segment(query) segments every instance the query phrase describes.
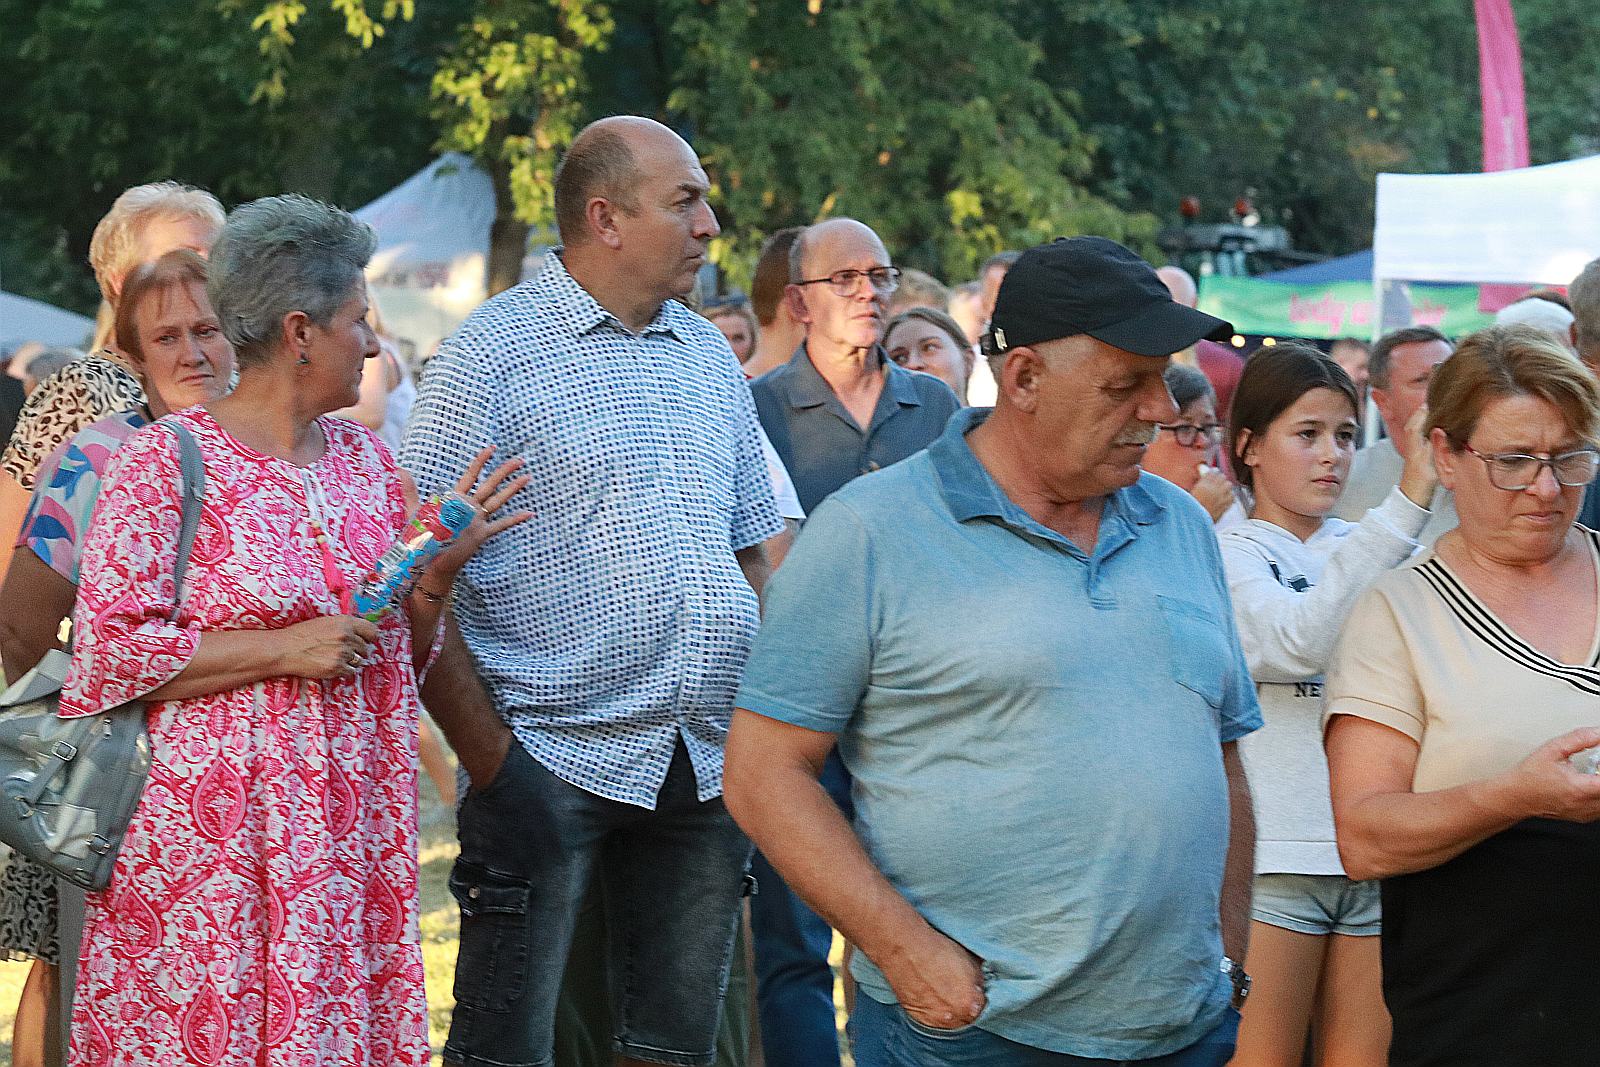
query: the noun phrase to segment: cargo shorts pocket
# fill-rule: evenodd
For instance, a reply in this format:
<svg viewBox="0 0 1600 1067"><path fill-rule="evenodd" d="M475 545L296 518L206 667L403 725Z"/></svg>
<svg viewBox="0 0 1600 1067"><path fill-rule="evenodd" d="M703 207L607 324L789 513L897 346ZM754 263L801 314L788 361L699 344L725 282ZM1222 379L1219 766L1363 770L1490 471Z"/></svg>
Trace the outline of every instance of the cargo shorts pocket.
<svg viewBox="0 0 1600 1067"><path fill-rule="evenodd" d="M458 858L452 870L448 885L461 913L459 952L455 973L454 996L459 1003L490 1012L506 1012L525 995L528 980L529 936L528 916L530 881L506 874Z"/></svg>

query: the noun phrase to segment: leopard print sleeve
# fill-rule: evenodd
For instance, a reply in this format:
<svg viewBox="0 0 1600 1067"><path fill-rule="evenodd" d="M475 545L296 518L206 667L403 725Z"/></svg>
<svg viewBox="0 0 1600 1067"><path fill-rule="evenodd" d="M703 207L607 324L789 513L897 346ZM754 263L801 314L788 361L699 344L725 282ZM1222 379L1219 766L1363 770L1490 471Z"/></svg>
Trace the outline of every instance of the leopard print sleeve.
<svg viewBox="0 0 1600 1067"><path fill-rule="evenodd" d="M19 416L10 441L0 459L0 468L31 493L36 471L48 456L87 425L145 403L139 380L122 364L98 352L74 361L39 385L29 396Z"/></svg>

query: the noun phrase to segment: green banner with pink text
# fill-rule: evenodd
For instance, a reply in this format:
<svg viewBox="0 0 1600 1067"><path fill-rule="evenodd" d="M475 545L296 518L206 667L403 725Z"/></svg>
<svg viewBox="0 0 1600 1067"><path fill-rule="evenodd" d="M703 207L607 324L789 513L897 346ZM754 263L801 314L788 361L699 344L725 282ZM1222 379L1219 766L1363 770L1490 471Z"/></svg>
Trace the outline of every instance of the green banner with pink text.
<svg viewBox="0 0 1600 1067"><path fill-rule="evenodd" d="M1374 333L1376 309L1372 284L1356 281L1304 285L1245 277L1207 276L1200 280L1199 309L1232 322L1237 333L1285 338L1331 339L1348 336L1370 341ZM1493 316L1479 311L1479 287L1472 285L1418 285L1409 286L1412 324L1433 326L1453 338L1493 324Z"/></svg>

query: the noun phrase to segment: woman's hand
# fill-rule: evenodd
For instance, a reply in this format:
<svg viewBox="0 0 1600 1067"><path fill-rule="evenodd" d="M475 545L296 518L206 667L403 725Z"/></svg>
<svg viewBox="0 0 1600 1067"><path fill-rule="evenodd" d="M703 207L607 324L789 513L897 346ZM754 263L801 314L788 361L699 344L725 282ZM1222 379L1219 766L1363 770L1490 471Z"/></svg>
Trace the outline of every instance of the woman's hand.
<svg viewBox="0 0 1600 1067"><path fill-rule="evenodd" d="M282 667L281 674L309 679L326 679L354 676L368 661L378 641L378 629L374 623L356 616L341 615L315 618L274 632L281 645L279 656Z"/></svg>
<svg viewBox="0 0 1600 1067"><path fill-rule="evenodd" d="M1504 785L1509 803L1524 817L1542 817L1584 823L1600 820L1600 775L1588 774L1574 768L1568 760L1572 755L1600 744L1600 728L1584 728L1569 732L1542 745L1504 776Z"/></svg>
<svg viewBox="0 0 1600 1067"><path fill-rule="evenodd" d="M528 520L533 513L525 511L495 518L495 513L532 480L529 475L511 476L524 465L522 459L514 458L498 466L480 485L476 484L493 453L493 447L480 451L453 488L476 505L477 513L470 524L431 563L418 586L433 596L444 596L462 567L488 539L503 531Z"/></svg>
<svg viewBox="0 0 1600 1067"><path fill-rule="evenodd" d="M1433 451L1428 435L1428 409L1425 403L1417 409L1404 428L1402 438L1395 440L1396 448L1404 455L1405 463L1399 483L1402 493L1413 503L1425 510L1430 510L1438 481L1433 459Z"/></svg>
<svg viewBox="0 0 1600 1067"><path fill-rule="evenodd" d="M1199 477L1190 492L1210 515L1214 523L1219 520L1234 504L1236 499L1231 482L1221 471L1206 464L1201 464L1199 468Z"/></svg>

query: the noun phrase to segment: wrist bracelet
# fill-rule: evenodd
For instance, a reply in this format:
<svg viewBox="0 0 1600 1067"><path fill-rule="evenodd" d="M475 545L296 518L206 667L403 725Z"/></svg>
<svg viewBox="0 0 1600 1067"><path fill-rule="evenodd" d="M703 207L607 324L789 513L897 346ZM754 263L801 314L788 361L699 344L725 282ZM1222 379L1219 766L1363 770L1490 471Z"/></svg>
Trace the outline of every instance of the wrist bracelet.
<svg viewBox="0 0 1600 1067"><path fill-rule="evenodd" d="M424 588L420 584L415 587L415 592L421 596L425 601L431 604L443 604L450 599L450 592L442 595L434 593Z"/></svg>

